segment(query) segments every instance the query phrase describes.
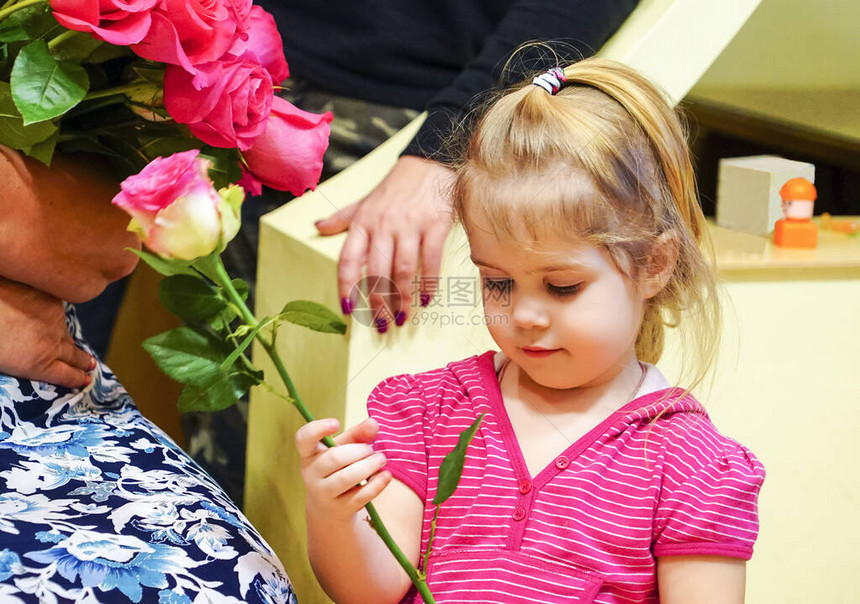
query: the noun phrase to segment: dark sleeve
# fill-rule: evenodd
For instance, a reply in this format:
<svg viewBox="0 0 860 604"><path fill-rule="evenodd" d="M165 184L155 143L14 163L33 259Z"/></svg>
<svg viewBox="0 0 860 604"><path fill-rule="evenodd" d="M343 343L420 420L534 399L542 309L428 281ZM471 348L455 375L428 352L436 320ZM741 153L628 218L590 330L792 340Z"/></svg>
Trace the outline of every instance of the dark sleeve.
<svg viewBox="0 0 860 604"><path fill-rule="evenodd" d="M551 41L563 64L593 55L612 35L632 11L639 0L521 0L513 4L494 32L487 39L480 53L467 64L451 85L439 92L427 107L428 117L403 154L431 158L445 163L450 160L442 147L455 124L478 96L498 85L506 62L513 50L526 41ZM502 85L520 80L525 74L549 68L558 64L553 54L536 49L516 58L516 64Z"/></svg>

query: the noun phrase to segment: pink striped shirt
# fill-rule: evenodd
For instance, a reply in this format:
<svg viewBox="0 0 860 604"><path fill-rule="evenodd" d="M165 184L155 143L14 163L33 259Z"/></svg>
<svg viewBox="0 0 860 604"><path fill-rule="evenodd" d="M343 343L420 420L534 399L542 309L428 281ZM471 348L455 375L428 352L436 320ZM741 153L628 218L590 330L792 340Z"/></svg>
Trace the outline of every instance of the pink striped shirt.
<svg viewBox="0 0 860 604"><path fill-rule="evenodd" d="M675 388L643 395L621 408L572 445L534 477L530 475L504 407L490 352L424 374L395 376L379 384L368 400L368 410L382 426L373 448L386 453L389 470L425 501L421 552L426 550L435 509L438 468L443 458L456 444L460 434L482 413L487 413L468 451L462 479L454 495L441 506L427 574L437 602L527 603L582 602L657 602L656 557L667 555L713 555L750 559L758 530L757 497L764 478L764 468L748 449L717 432L699 402ZM421 602L413 588L402 602Z"/></svg>

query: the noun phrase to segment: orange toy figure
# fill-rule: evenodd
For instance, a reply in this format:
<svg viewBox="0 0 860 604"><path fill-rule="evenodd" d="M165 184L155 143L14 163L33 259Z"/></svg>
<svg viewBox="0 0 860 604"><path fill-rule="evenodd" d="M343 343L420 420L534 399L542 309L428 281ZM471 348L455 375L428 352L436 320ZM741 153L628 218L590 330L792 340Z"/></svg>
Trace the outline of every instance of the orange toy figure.
<svg viewBox="0 0 860 604"><path fill-rule="evenodd" d="M776 221L774 235L774 244L784 247L815 249L817 245L818 231L817 227L811 220L813 213L813 208L817 193L813 184L805 178L799 177L788 180L780 190L780 196L782 200L782 208L785 218Z"/></svg>

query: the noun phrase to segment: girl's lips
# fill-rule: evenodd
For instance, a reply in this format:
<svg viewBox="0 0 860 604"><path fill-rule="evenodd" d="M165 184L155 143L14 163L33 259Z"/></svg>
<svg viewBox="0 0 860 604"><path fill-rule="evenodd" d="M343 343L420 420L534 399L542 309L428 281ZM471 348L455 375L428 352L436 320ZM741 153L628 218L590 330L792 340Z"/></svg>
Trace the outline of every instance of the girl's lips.
<svg viewBox="0 0 860 604"><path fill-rule="evenodd" d="M548 349L540 348L524 347L520 349L524 352L523 353L530 357L537 358L545 357L553 354L559 351L561 349Z"/></svg>

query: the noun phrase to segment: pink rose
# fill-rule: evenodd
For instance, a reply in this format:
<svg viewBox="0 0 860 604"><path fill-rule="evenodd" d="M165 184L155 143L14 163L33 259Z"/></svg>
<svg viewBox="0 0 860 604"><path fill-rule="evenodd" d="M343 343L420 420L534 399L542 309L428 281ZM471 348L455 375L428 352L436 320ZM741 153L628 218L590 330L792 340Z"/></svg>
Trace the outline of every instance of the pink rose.
<svg viewBox="0 0 860 604"><path fill-rule="evenodd" d="M194 135L206 143L216 147L248 149L256 138L265 130L273 98L273 86L268 72L255 61L231 58L199 66L197 77L178 67L170 65L166 68L164 88L164 104L168 112L177 122L187 124Z"/></svg>
<svg viewBox="0 0 860 604"><path fill-rule="evenodd" d="M151 23L151 11L161 0L50 0L53 16L63 27L75 31L88 32L95 38L115 45L128 46L140 42L148 33Z"/></svg>
<svg viewBox="0 0 860 604"><path fill-rule="evenodd" d="M206 256L218 250L234 237L239 227L238 202L235 193L218 194L207 174L212 162L198 157L200 150L192 150L154 159L138 174L129 177L121 185L121 192L114 197L113 203L131 215L133 220L130 229L135 231L148 248L162 257L189 260Z"/></svg>
<svg viewBox="0 0 860 604"><path fill-rule="evenodd" d="M280 97L274 97L272 109L265 131L243 155L252 176L264 184L278 190L287 190L297 196L309 189L314 189L319 180L323 165L322 159L328 143L332 113L314 114L299 109Z"/></svg>
<svg viewBox="0 0 860 604"><path fill-rule="evenodd" d="M242 10L248 0L162 0L158 7L151 12L152 21L150 29L140 43L131 47L140 57L173 65L180 65L189 72L196 73L195 66L217 60L235 43L237 35L241 36L248 26L249 10Z"/></svg>
<svg viewBox="0 0 860 604"><path fill-rule="evenodd" d="M255 8L251 0L229 0L237 21L237 32L240 37L244 38L249 30L253 27L251 20L251 11Z"/></svg>
<svg viewBox="0 0 860 604"><path fill-rule="evenodd" d="M274 84L281 84L289 75L289 70L283 51L283 43L275 22L274 17L259 6L252 6L250 13L250 28L247 35L247 39L237 39L229 52L233 55L243 57L253 56L270 74Z"/></svg>

